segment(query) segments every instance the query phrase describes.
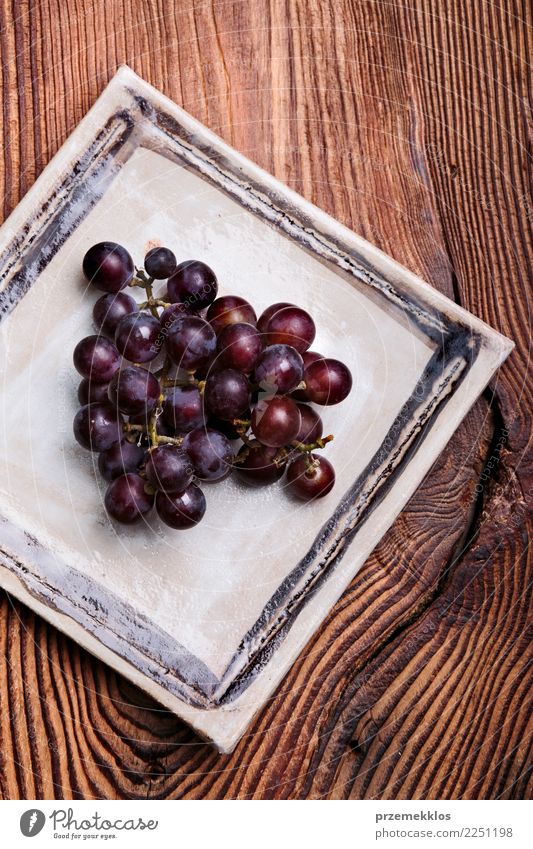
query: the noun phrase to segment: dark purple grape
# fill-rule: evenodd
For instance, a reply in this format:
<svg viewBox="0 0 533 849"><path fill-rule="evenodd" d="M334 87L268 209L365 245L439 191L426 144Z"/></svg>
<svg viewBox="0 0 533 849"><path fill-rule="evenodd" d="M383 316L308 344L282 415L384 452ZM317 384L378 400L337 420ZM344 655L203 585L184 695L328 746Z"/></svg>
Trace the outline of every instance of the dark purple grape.
<svg viewBox="0 0 533 849"><path fill-rule="evenodd" d="M273 304L266 308L259 318L257 322L257 326L259 330L262 334L266 334L268 324L273 315L279 310L283 308L292 306L294 306L290 304L285 302L280 302Z"/></svg>
<svg viewBox="0 0 533 849"><path fill-rule="evenodd" d="M267 485L273 483L282 477L284 473L286 462L281 460L277 463L273 463L280 449L263 445L256 440L251 440L251 445L242 447L239 452L238 459L244 457L243 461L235 464L235 468L241 477L249 483L256 486Z"/></svg>
<svg viewBox="0 0 533 849"><path fill-rule="evenodd" d="M205 420L202 396L196 386L186 387L175 387L167 391L163 406L163 416L166 422L179 434L183 434L205 424Z"/></svg>
<svg viewBox="0 0 533 849"><path fill-rule="evenodd" d="M86 278L98 289L105 292L116 293L125 287L132 280L135 270L133 261L127 250L119 244L111 242L102 242L92 246L85 255L83 261L83 271Z"/></svg>
<svg viewBox="0 0 533 849"><path fill-rule="evenodd" d="M266 348L259 357L254 372L255 381L265 392L285 394L294 390L302 380L304 371L302 357L293 347L283 344L277 344Z"/></svg>
<svg viewBox="0 0 533 849"><path fill-rule="evenodd" d="M248 379L240 372L233 369L223 369L208 376L205 386L204 397L206 405L210 413L218 418L228 421L242 417L250 405L250 385Z"/></svg>
<svg viewBox="0 0 533 849"><path fill-rule="evenodd" d="M121 360L119 352L114 344L104 336L91 335L81 340L76 346L73 353L73 360L75 368L84 377L99 383L109 382L119 367Z"/></svg>
<svg viewBox="0 0 533 849"><path fill-rule="evenodd" d="M128 473L118 477L110 483L105 496L105 507L110 516L121 523L129 524L138 520L152 509L154 501L154 496L146 492L146 483L138 474Z"/></svg>
<svg viewBox="0 0 533 849"><path fill-rule="evenodd" d="M276 311L268 322L266 330L268 345L284 344L292 346L301 353L305 352L313 342L316 334L316 328L312 317L304 310L295 306L286 306Z"/></svg>
<svg viewBox="0 0 533 849"><path fill-rule="evenodd" d="M99 469L103 477L107 481L111 481L124 474L131 472L137 472L145 460L146 452L145 448L139 446L135 443L124 440L114 444L108 449L100 454L98 458L98 463Z"/></svg>
<svg viewBox="0 0 533 849"><path fill-rule="evenodd" d="M304 369L313 362L324 359L323 355L319 353L312 351L308 350L303 353L302 357L304 365Z"/></svg>
<svg viewBox="0 0 533 849"><path fill-rule="evenodd" d="M341 362L335 359L325 358L313 362L307 366L304 372L304 379L306 386L305 392L308 400L321 405L333 405L341 402L348 396L352 387L352 377L348 368Z"/></svg>
<svg viewBox="0 0 533 849"><path fill-rule="evenodd" d="M123 438L123 432L122 427L123 419L115 408L108 403L94 403L86 405L79 409L75 416L73 425L74 435L79 444L88 450L99 452L104 451Z"/></svg>
<svg viewBox="0 0 533 849"><path fill-rule="evenodd" d="M193 479L193 467L188 456L181 448L171 445L160 445L149 452L145 470L148 482L158 489L168 492L181 492L187 488Z"/></svg>
<svg viewBox="0 0 533 849"><path fill-rule="evenodd" d="M170 249L163 247L155 247L146 254L144 261L144 267L147 275L155 279L160 280L169 278L176 270L177 262L175 255Z"/></svg>
<svg viewBox="0 0 533 849"><path fill-rule="evenodd" d="M124 358L135 363L143 363L153 360L160 352L162 341L160 337L161 328L159 320L152 315L142 312L138 312L126 316L120 320L117 326L115 337L116 346Z"/></svg>
<svg viewBox="0 0 533 849"><path fill-rule="evenodd" d="M162 522L175 529L187 529L193 527L203 518L206 508L206 501L202 490L192 482L183 492L168 494L159 490L156 496L156 510Z"/></svg>
<svg viewBox="0 0 533 849"><path fill-rule="evenodd" d="M184 304L172 304L164 309L160 316L160 324L161 328L160 333L160 341L162 345L166 340L169 332L176 322L178 320L186 315L190 316L192 314Z"/></svg>
<svg viewBox="0 0 533 849"><path fill-rule="evenodd" d="M306 444L313 443L323 435L323 424L320 415L312 408L306 404L298 402L297 406L301 416L301 424L300 429L296 437L296 441Z"/></svg>
<svg viewBox="0 0 533 849"><path fill-rule="evenodd" d="M251 373L264 347L259 331L253 325L245 323L235 323L226 326L219 334L217 346L220 354L219 358L225 367L233 368L246 374Z"/></svg>
<svg viewBox="0 0 533 849"><path fill-rule="evenodd" d="M118 370L110 382L108 396L110 402L122 412L128 415L135 415L152 412L158 404L161 393L160 384L156 377L145 369L134 366L126 366Z"/></svg>
<svg viewBox="0 0 533 849"><path fill-rule="evenodd" d="M174 304L171 304L162 311L160 318L161 332L165 339L176 320L186 315L191 315L191 312L185 304L178 303Z"/></svg>
<svg viewBox="0 0 533 849"><path fill-rule="evenodd" d="M97 329L102 332L114 337L118 323L124 316L134 313L138 311L138 306L135 300L128 294L124 292L119 292L116 294L106 294L100 297L95 303L93 309L93 320Z"/></svg>
<svg viewBox="0 0 533 849"><path fill-rule="evenodd" d="M227 437L217 431L200 427L186 435L183 443L183 447L193 465L197 477L202 481L211 482L219 481L227 477L233 469L233 449Z"/></svg>
<svg viewBox="0 0 533 849"><path fill-rule="evenodd" d="M253 434L262 444L273 447L280 447L288 445L295 440L301 426L301 417L296 403L286 396L277 395L270 398L260 400L252 413L251 425Z"/></svg>
<svg viewBox="0 0 533 849"><path fill-rule="evenodd" d="M292 494L305 501L310 501L316 498L323 497L329 493L335 484L335 472L330 462L314 453L308 456L314 465L309 471L305 455L302 455L289 465L287 474L288 488Z"/></svg>
<svg viewBox="0 0 533 849"><path fill-rule="evenodd" d="M216 350L216 336L210 324L199 316L182 316L174 321L169 328L166 337L166 348L169 356L174 363L181 368L192 372L209 362Z"/></svg>
<svg viewBox="0 0 533 849"><path fill-rule="evenodd" d="M217 279L211 268L201 261L189 260L179 264L176 270L167 282L168 296L171 302L178 302L185 303L191 310L198 312L211 304L216 298L218 287Z"/></svg>
<svg viewBox="0 0 533 849"><path fill-rule="evenodd" d="M304 367L304 376L305 374L305 370L311 363L321 359L323 359L323 355L316 352L311 351L307 351L302 354L303 363ZM295 390L292 394L293 398L299 401L304 401L304 402L309 400L306 393L306 389Z"/></svg>
<svg viewBox="0 0 533 849"><path fill-rule="evenodd" d="M253 308L243 297L229 295L218 298L210 305L205 318L210 322L217 335L227 326L236 323L246 323L255 325L257 320L256 314Z"/></svg>
<svg viewBox="0 0 533 849"><path fill-rule="evenodd" d="M81 405L98 402L106 402L108 399L108 383L99 383L88 378L83 378L78 387L78 399Z"/></svg>

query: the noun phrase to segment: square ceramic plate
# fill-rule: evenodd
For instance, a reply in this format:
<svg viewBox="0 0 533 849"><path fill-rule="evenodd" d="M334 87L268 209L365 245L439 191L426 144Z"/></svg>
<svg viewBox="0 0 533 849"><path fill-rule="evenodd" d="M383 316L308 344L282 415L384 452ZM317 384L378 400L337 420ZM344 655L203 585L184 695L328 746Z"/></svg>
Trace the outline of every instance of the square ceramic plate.
<svg viewBox="0 0 533 849"><path fill-rule="evenodd" d="M9 591L155 697L224 751L231 749L411 495L513 344L255 166L124 66L0 230L1 385L0 582ZM337 484L330 495L313 506L293 503L281 483L264 491L249 490L232 479L208 489L206 519L190 532L174 532L151 521L129 529L112 526L103 509L101 484L95 482L94 458L79 449L71 433L78 381L70 360L76 341L91 332L91 307L97 295L86 288L79 268L88 246L104 239L124 243L139 265L150 242L170 245L180 260L199 257L217 270L221 293L245 295L259 311L275 301L296 302L313 313L319 330L313 348L347 362L354 375L354 391L341 406L325 409L325 426L336 435L326 454L337 470Z"/></svg>

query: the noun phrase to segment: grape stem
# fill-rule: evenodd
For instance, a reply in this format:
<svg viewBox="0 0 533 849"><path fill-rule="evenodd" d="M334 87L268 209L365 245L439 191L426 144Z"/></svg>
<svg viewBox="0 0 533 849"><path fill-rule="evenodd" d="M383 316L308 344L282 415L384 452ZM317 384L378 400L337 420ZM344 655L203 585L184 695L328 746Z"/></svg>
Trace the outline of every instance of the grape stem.
<svg viewBox="0 0 533 849"><path fill-rule="evenodd" d="M280 448L275 456L272 461L274 465L278 468L287 461L288 453L285 448Z"/></svg>
<svg viewBox="0 0 533 849"><path fill-rule="evenodd" d="M331 442L335 437L331 434L324 437L319 438L316 442L307 444L296 441L290 444L298 450L304 453L309 453L315 450L323 449L327 443Z"/></svg>
<svg viewBox="0 0 533 849"><path fill-rule="evenodd" d="M123 424L123 431L127 433L136 433L140 435L146 434L149 438L151 443L151 448L155 447L159 444L169 444L179 446L181 446L183 442L184 437L169 437L157 434L157 431L152 429L152 421L154 418L157 422L157 416L154 414L149 422L148 429L142 425L126 423Z"/></svg>
<svg viewBox="0 0 533 849"><path fill-rule="evenodd" d="M159 320L159 314L157 306L155 306L154 302L153 287L152 289L153 280L152 278L148 278L145 285L145 288L147 296L147 304L149 308L152 315Z"/></svg>
<svg viewBox="0 0 533 849"><path fill-rule="evenodd" d="M129 284L131 286L137 286L145 289L147 297L146 302L141 307L141 309L148 307L151 313L155 318L159 319L159 314L156 303L153 293L153 278L147 276L143 269L136 269L137 276L132 279Z"/></svg>
<svg viewBox="0 0 533 849"><path fill-rule="evenodd" d="M170 304L161 299L151 297L146 301L139 304L139 310L143 310L147 308L157 307L161 307L165 309L170 306Z"/></svg>
<svg viewBox="0 0 533 849"><path fill-rule="evenodd" d="M239 437L248 449L253 448L253 443L246 434L247 426L237 427L237 432ZM239 420L234 420L233 424L237 424Z"/></svg>
<svg viewBox="0 0 533 849"><path fill-rule="evenodd" d="M307 477L312 477L315 471L320 465L320 459L311 459L311 454L305 454L305 464L306 468L305 475Z"/></svg>
<svg viewBox="0 0 533 849"><path fill-rule="evenodd" d="M137 278L132 278L138 282L129 285L138 285L144 287L149 278L147 276L143 268L136 268Z"/></svg>
<svg viewBox="0 0 533 849"><path fill-rule="evenodd" d="M240 464L246 460L250 452L250 447L246 444L243 449L239 452L239 454L234 456L232 461L234 465Z"/></svg>
<svg viewBox="0 0 533 849"><path fill-rule="evenodd" d="M152 448L157 447L159 437L157 433L157 421L160 410L158 407L152 414L149 421L148 428L148 435L151 447Z"/></svg>
<svg viewBox="0 0 533 849"><path fill-rule="evenodd" d="M157 444L168 444L170 445L181 446L184 440L184 437L170 437L159 435L157 435Z"/></svg>
<svg viewBox="0 0 533 849"><path fill-rule="evenodd" d="M320 438L316 442L306 444L297 442L293 442L290 446L280 448L272 461L274 465L278 468L285 463L290 455L290 449L295 448L305 454L306 466L306 473L310 474L319 466L319 459L312 460L310 456L311 452L315 450L324 448L327 443L333 440L333 434ZM254 448L254 444L246 435L246 427L236 428L240 439L244 442L245 448L239 456L234 457L233 464L240 464L248 457L250 450ZM241 420L235 419L232 423L236 426Z"/></svg>
<svg viewBox="0 0 533 849"><path fill-rule="evenodd" d="M136 268L136 275L130 281L128 285L131 287L137 287L146 288L146 284L148 280L144 271L142 268Z"/></svg>

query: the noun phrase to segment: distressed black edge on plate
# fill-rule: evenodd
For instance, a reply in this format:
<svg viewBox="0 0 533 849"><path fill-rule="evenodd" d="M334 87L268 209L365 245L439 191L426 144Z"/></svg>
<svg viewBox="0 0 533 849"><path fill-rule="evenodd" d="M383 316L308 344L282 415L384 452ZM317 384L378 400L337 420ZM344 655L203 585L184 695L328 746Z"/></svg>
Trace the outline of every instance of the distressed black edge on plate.
<svg viewBox="0 0 533 849"><path fill-rule="evenodd" d="M97 634L101 642L114 645L113 651L184 701L208 710L234 700L252 681L268 661L302 609L337 566L353 537L388 491L428 433L433 421L467 374L481 348L481 336L459 321L453 321L438 310L431 310L415 297L400 292L363 257L355 254L339 239L329 238L316 231L310 218L275 194L265 195L263 186L246 179L228 158L183 127L174 117L130 91L134 104L113 114L64 179L18 233L0 259L0 320L16 305L94 205L102 197L122 165L138 147L150 147L155 133L159 135L158 151L195 172L289 237L296 239L304 250L358 280L397 308L404 310L436 349L423 375L424 392L416 391L404 405L381 446L317 536L309 552L289 574L267 604L253 627L248 631L220 680L204 664L175 641L161 635L158 652L152 652L146 626L158 631L156 624L137 615L126 646L118 639L122 614L130 614L126 602L99 587L95 603L114 611ZM16 559L6 555L3 560L36 597L41 592L48 605L64 612L91 632L88 621L94 614L87 605L95 601L73 605L58 585L50 588L59 598L53 601L42 577L28 572ZM80 209L75 209L87 177L101 173L101 178ZM198 672L197 680L191 680L185 667L192 664ZM364 483L377 475L377 479L366 493ZM412 425L407 434L401 426L408 420ZM166 672L162 676L154 666L154 661ZM81 574L67 567L70 575ZM136 649L133 659L129 647ZM144 654L148 667L141 661Z"/></svg>
<svg viewBox="0 0 533 849"><path fill-rule="evenodd" d="M4 567L18 579L32 597L48 608L75 621L107 648L125 659L139 671L185 702L199 708L206 708L219 684L218 680L203 662L172 638L155 623L135 610L132 606L101 587L95 592L96 583L79 571L71 569L65 564L61 564L31 535L24 533L24 539L18 546L19 550L28 550L26 557L16 556L4 543L0 543L0 567ZM31 564L32 554L37 554L40 566L46 558L50 560L46 575L39 574L37 567ZM69 595L64 594L62 577L66 573L68 577ZM0 527L7 524L5 517L0 517ZM114 627L110 627L110 611L114 611L111 619ZM155 646L151 651L147 650L149 646ZM62 575L55 577L60 570Z"/></svg>
<svg viewBox="0 0 533 849"><path fill-rule="evenodd" d="M135 129L135 117L125 109L110 117L93 141L74 164L69 172L40 207L13 238L9 246L0 257L0 321L13 309L53 258L82 220L101 198L122 165L121 156ZM76 202L82 193L82 185L84 194L82 209L76 210ZM89 174L93 177L94 188L84 188Z"/></svg>

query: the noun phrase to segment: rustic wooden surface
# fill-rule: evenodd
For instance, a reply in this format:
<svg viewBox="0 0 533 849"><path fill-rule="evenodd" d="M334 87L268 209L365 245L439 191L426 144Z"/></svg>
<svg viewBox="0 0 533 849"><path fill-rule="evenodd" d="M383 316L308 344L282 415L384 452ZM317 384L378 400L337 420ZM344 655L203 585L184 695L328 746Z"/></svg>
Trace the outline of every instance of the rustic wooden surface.
<svg viewBox="0 0 533 849"><path fill-rule="evenodd" d="M522 798L531 794L528 694L531 639L530 595L533 474L530 435L533 379L529 359L531 292L530 116L528 50L531 57L531 8L526 0L418 0L227 0L166 2L162 0L46 0L1 2L2 164L0 182L4 216L11 211L123 61L240 150L517 342L516 351L461 427L420 490L349 588L234 754L221 757L134 688L5 594L1 595L0 746L0 791L5 798L107 798L182 797L249 798Z"/></svg>

